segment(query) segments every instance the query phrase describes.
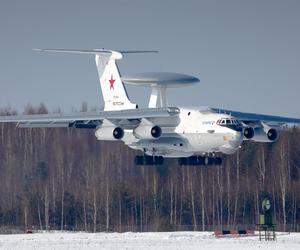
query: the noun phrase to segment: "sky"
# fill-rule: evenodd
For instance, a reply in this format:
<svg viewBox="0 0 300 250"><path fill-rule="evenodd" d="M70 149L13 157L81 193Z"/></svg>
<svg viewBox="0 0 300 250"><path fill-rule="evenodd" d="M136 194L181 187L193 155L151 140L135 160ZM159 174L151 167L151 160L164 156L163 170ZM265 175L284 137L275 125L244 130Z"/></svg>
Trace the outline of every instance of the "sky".
<svg viewBox="0 0 300 250"><path fill-rule="evenodd" d="M0 108L12 107L22 112L27 104L37 105L42 102L52 111L59 108L65 113L80 109L82 102L86 102L91 106L100 108L104 106L93 56L35 52L31 48L54 48L87 49L98 48L136 50L159 50L158 54L129 55L119 62L120 72L125 75L142 72L164 71L189 74L198 77L201 82L193 87L168 90L169 104L173 106L209 106L251 112L300 117L300 1L294 0L279 1L275 0L211 0L207 1L195 0L176 1L170 0L116 0L104 1L88 0L84 1L74 0L0 0ZM128 86L127 90L131 99L142 107L146 107L150 93L149 88Z"/></svg>

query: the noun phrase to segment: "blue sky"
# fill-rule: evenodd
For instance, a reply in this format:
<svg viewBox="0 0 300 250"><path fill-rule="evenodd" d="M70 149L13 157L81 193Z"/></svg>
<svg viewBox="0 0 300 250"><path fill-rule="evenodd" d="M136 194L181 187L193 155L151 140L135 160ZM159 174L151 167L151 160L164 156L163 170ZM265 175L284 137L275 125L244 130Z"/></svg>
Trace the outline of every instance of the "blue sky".
<svg viewBox="0 0 300 250"><path fill-rule="evenodd" d="M42 101L52 110L60 108L66 113L74 109L79 109L83 101L100 108L103 104L93 57L84 55L56 54L34 52L30 49L37 47L48 48L70 48L79 49L96 48L119 49L151 49L159 50L159 54L126 56L119 65L122 74L152 71L164 71L190 74L202 79L199 85L184 89L176 89L169 91L169 101L171 105L204 106L220 107L244 111L300 117L300 28L300 2L296 0L223 1L219 0L199 1L116 0L104 1L29 0L25 1L1 0L0 13L0 107L4 108L9 105L21 111L28 102L36 106ZM146 106L150 91L146 88L128 87L130 98L141 106Z"/></svg>

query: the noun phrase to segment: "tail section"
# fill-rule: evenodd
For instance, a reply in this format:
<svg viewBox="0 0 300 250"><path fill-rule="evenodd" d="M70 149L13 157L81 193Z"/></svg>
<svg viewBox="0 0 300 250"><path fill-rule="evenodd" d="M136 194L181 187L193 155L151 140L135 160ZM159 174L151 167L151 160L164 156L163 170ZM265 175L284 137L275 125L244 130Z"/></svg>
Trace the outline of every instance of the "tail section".
<svg viewBox="0 0 300 250"><path fill-rule="evenodd" d="M158 51L116 51L101 49L84 50L62 49L33 49L39 51L55 52L72 53L87 54L91 54L95 55L95 58L100 82L100 86L102 90L103 97L105 105L104 106L104 110L116 110L133 109L138 108L136 104L131 103L127 95L125 87L121 79L119 71L116 64L116 60L122 59L122 54L150 53L154 53Z"/></svg>
<svg viewBox="0 0 300 250"><path fill-rule="evenodd" d="M138 106L130 102L124 85L121 79L119 71L116 64L116 60L122 59L122 54L118 52L113 51L110 55L104 55L106 56L96 54L95 58L102 91L104 102L105 103L104 110L117 110L130 109L134 109Z"/></svg>

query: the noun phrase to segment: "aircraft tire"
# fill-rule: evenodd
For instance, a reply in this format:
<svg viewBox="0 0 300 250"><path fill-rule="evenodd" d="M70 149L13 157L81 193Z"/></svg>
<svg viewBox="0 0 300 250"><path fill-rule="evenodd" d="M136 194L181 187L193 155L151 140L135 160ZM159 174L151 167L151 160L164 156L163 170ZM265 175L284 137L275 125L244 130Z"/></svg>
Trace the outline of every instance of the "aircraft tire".
<svg viewBox="0 0 300 250"><path fill-rule="evenodd" d="M204 162L205 157L201 156L198 156L198 160L197 165L199 166L201 166L205 165Z"/></svg>
<svg viewBox="0 0 300 250"><path fill-rule="evenodd" d="M137 157L136 155L134 159L135 165L139 166L140 165L144 165L144 161L143 156L137 155Z"/></svg>
<svg viewBox="0 0 300 250"><path fill-rule="evenodd" d="M214 160L215 165L219 165L218 166L222 165L222 158L220 157L216 157Z"/></svg>
<svg viewBox="0 0 300 250"><path fill-rule="evenodd" d="M163 156L159 156L158 159L159 159L158 163L159 161L159 165L163 165L164 161L164 160Z"/></svg>
<svg viewBox="0 0 300 250"><path fill-rule="evenodd" d="M214 161L213 162L213 158L207 156L205 157L204 158L204 165L207 166L213 165Z"/></svg>
<svg viewBox="0 0 300 250"><path fill-rule="evenodd" d="M180 158L178 158L178 163L180 166L184 166L188 165L188 158L182 157Z"/></svg>
<svg viewBox="0 0 300 250"><path fill-rule="evenodd" d="M162 156L155 156L154 159L154 165L163 165L164 159Z"/></svg>
<svg viewBox="0 0 300 250"><path fill-rule="evenodd" d="M152 156L145 156L144 159L144 165L154 165L154 160Z"/></svg>
<svg viewBox="0 0 300 250"><path fill-rule="evenodd" d="M192 156L188 158L188 165L194 166L197 165L197 156Z"/></svg>

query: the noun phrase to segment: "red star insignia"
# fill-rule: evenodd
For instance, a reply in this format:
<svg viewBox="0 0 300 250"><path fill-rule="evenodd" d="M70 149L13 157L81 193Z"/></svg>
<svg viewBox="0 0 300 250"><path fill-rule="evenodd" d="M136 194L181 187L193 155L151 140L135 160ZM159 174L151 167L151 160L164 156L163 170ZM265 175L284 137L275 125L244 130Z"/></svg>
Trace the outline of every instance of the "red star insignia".
<svg viewBox="0 0 300 250"><path fill-rule="evenodd" d="M114 89L115 78L114 80L112 75L111 74L111 79L109 81L110 85L110 89Z"/></svg>

